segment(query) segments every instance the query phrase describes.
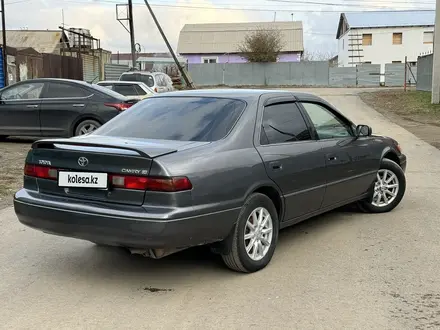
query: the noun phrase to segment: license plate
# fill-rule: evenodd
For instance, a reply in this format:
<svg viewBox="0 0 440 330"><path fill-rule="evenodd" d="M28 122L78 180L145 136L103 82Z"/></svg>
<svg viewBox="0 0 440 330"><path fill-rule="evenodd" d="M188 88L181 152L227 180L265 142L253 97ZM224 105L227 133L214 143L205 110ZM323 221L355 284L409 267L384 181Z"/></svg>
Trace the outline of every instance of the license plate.
<svg viewBox="0 0 440 330"><path fill-rule="evenodd" d="M61 187L70 187L87 188L91 188L106 189L108 186L108 173L77 172L70 172L62 171L58 173L58 185Z"/></svg>

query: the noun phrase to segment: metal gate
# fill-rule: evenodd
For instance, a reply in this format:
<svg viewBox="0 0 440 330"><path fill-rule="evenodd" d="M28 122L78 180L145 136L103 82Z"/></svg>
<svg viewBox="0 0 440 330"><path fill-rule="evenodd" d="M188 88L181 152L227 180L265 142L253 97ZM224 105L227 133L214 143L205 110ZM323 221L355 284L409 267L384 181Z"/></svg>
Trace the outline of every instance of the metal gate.
<svg viewBox="0 0 440 330"><path fill-rule="evenodd" d="M126 72L129 70L129 66L127 65L115 64L111 64L109 63L104 65L104 74L105 80L118 80L122 73Z"/></svg>
<svg viewBox="0 0 440 330"><path fill-rule="evenodd" d="M99 58L93 55L85 54L81 54L81 56L83 60L83 80L90 83L99 81L100 74L99 65Z"/></svg>

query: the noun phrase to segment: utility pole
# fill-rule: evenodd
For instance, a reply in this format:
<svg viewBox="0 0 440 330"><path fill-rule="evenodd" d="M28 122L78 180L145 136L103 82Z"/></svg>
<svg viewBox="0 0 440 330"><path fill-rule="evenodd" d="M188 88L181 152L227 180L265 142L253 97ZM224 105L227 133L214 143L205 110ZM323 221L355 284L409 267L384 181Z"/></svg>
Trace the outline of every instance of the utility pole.
<svg viewBox="0 0 440 330"><path fill-rule="evenodd" d="M7 59L7 55L6 46L7 48L6 39L6 34L5 13L5 7L4 0L1 0L1 6L2 26L2 49L3 61L4 81L5 88L8 84L8 74Z"/></svg>
<svg viewBox="0 0 440 330"><path fill-rule="evenodd" d="M167 47L173 58L187 85L189 87L195 89L194 84L190 80L184 69L181 65L178 60L161 27L147 0L144 0L145 3L157 27L161 35L164 40Z"/></svg>
<svg viewBox="0 0 440 330"><path fill-rule="evenodd" d="M435 27L434 35L433 56L433 61L432 82L432 97L431 102L434 104L440 104L440 0L436 0L436 4Z"/></svg>
<svg viewBox="0 0 440 330"><path fill-rule="evenodd" d="M136 68L135 45L134 26L133 19L133 7L132 0L128 0L128 9L130 37L131 49L132 63L132 67L135 68Z"/></svg>

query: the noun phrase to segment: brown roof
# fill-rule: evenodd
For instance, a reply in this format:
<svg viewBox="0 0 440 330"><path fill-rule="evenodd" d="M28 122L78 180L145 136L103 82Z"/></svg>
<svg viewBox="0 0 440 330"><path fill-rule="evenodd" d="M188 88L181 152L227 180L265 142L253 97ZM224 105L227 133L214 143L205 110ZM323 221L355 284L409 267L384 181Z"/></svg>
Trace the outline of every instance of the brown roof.
<svg viewBox="0 0 440 330"><path fill-rule="evenodd" d="M58 30L6 30L6 44L9 46L19 48L29 48L27 47L33 48L40 53L53 53L60 43L62 38L68 42L67 36L62 31Z"/></svg>
<svg viewBox="0 0 440 330"><path fill-rule="evenodd" d="M221 23L199 24L186 24L183 28L180 33L178 44L178 53L183 54L195 54L236 53L238 46L249 32L254 31L260 28L269 29L276 29L281 31L284 43L282 52L296 52L304 50L303 41L303 27L301 21L285 21L283 22L261 22L239 23Z"/></svg>

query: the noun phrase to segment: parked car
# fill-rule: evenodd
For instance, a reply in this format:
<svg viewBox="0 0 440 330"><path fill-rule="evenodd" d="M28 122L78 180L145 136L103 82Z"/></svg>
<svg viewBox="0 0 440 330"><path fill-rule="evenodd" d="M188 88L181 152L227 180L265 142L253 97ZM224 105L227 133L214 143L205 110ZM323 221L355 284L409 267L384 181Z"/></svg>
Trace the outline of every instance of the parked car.
<svg viewBox="0 0 440 330"><path fill-rule="evenodd" d="M154 91L158 93L168 92L174 90L173 83L170 77L164 73L159 72L155 72L151 73L149 72L135 71L130 71L122 74L119 79L121 81L137 81L142 82L152 89Z"/></svg>
<svg viewBox="0 0 440 330"><path fill-rule="evenodd" d="M89 135L68 139L48 139L35 142L29 152L25 166L24 188L17 192L14 201L15 211L21 223L45 232L92 241L99 244L126 247L133 252L157 258L188 247L210 244L213 251L220 254L227 266L236 271L253 272L262 269L270 262L277 244L279 230L340 206L355 202L366 212L377 213L392 211L401 201L406 189L405 169L407 161L398 143L392 138L372 135L370 126L354 124L326 101L311 94L276 91L238 90L199 90L171 93L146 99L107 123Z"/></svg>
<svg viewBox="0 0 440 330"><path fill-rule="evenodd" d="M23 81L4 88L0 92L0 137L12 136L51 136L68 137L90 133L103 124L131 106L139 100L133 98L129 98L103 87L81 81L64 79L41 78Z"/></svg>
<svg viewBox="0 0 440 330"><path fill-rule="evenodd" d="M140 100L152 96L156 94L153 90L143 83L138 81L134 82L128 81L101 81L96 84L110 89L114 91L127 97L134 98Z"/></svg>

